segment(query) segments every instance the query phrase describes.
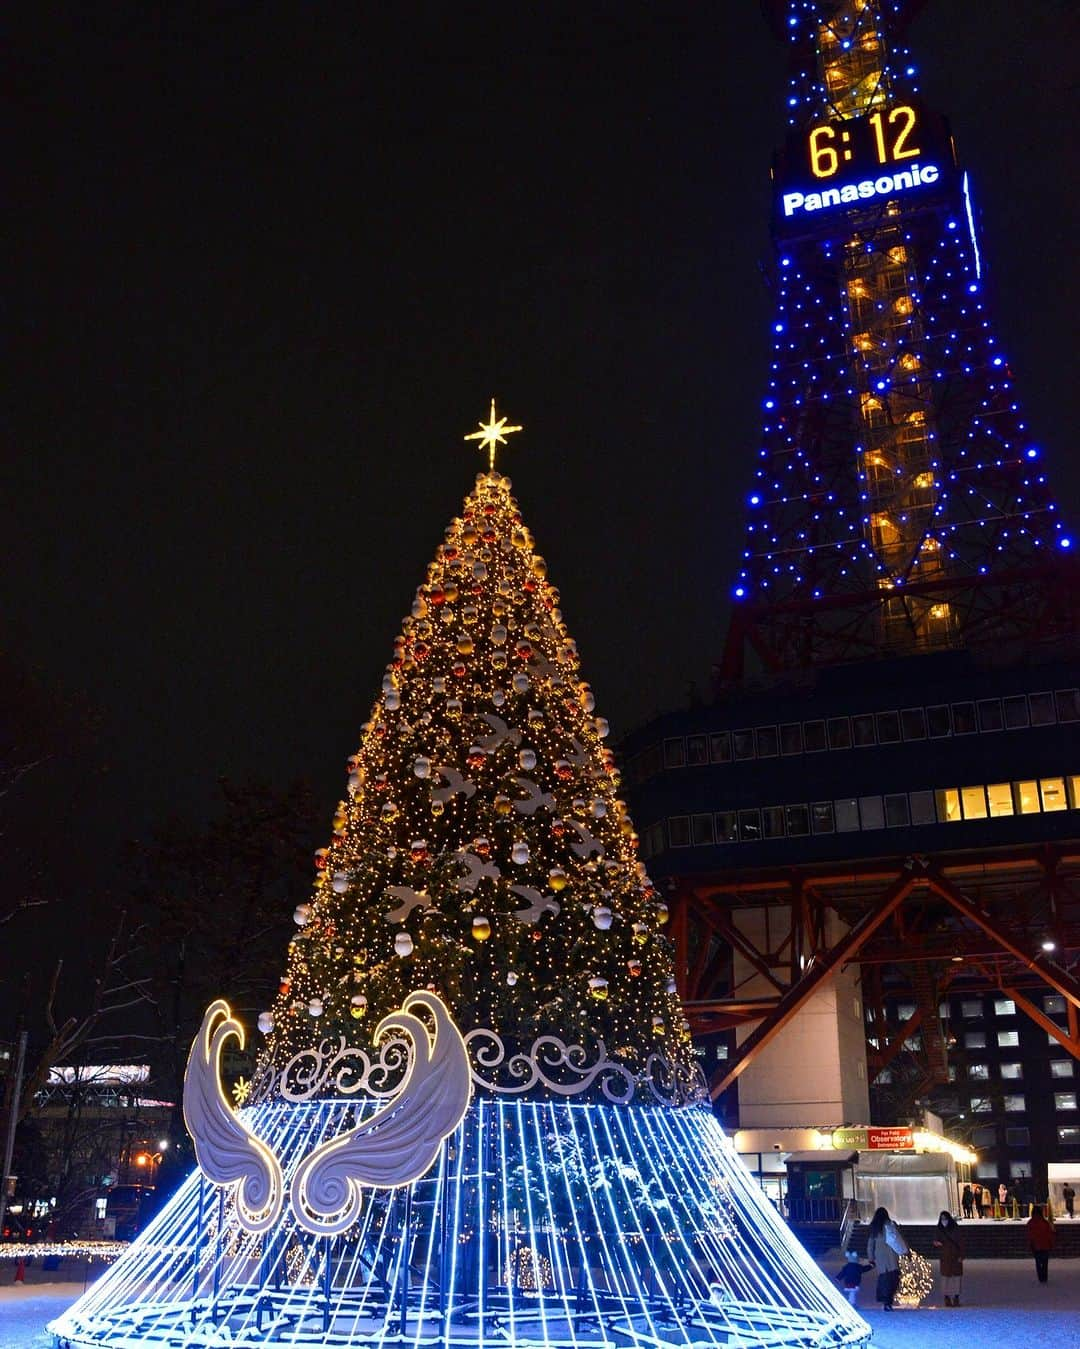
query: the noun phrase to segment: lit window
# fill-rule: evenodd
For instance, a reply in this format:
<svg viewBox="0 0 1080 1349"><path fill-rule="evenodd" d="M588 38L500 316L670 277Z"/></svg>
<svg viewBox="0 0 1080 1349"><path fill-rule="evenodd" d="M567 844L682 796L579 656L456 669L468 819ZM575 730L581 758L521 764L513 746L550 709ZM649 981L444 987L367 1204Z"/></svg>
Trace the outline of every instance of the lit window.
<svg viewBox="0 0 1080 1349"><path fill-rule="evenodd" d="M1045 812L1053 812L1067 810L1067 804L1065 794L1064 779L1060 777L1041 779L1040 787L1042 807Z"/></svg>
<svg viewBox="0 0 1080 1349"><path fill-rule="evenodd" d="M993 1107L993 1103L989 1098L983 1097L973 1097L970 1104L970 1110L974 1113L992 1113Z"/></svg>
<svg viewBox="0 0 1080 1349"><path fill-rule="evenodd" d="M1000 1017L1013 1016L1017 1013L1013 999L1004 998L995 998L994 1003L994 1011L995 1015Z"/></svg>
<svg viewBox="0 0 1080 1349"><path fill-rule="evenodd" d="M1014 812L1014 808L1011 783L1002 783L990 784L987 788L987 794L989 805L989 813L991 817L1011 816Z"/></svg>
<svg viewBox="0 0 1080 1349"><path fill-rule="evenodd" d="M896 1004L895 1011L896 1019L901 1022L908 1020L915 1014L916 1007L914 1003L910 1002L904 1002Z"/></svg>
<svg viewBox="0 0 1080 1349"><path fill-rule="evenodd" d="M1018 1062L1000 1063L1000 1074L1003 1079L1010 1080L1022 1079L1022 1064Z"/></svg>
<svg viewBox="0 0 1080 1349"><path fill-rule="evenodd" d="M974 1063L969 1065L968 1070L968 1077L972 1080L989 1080L989 1066L986 1064Z"/></svg>
<svg viewBox="0 0 1080 1349"><path fill-rule="evenodd" d="M909 373L918 369L920 365L919 357L914 352L906 352L899 360L898 364L900 369Z"/></svg>
<svg viewBox="0 0 1080 1349"><path fill-rule="evenodd" d="M964 819L969 820L986 818L987 810L985 790L981 784L977 786L965 787L961 789L961 799Z"/></svg>
<svg viewBox="0 0 1080 1349"><path fill-rule="evenodd" d="M900 244L889 249L887 253L887 257L889 262L894 265L900 265L907 262L907 255L906 248Z"/></svg>
<svg viewBox="0 0 1080 1349"><path fill-rule="evenodd" d="M1053 1014L1055 1013L1064 1014L1066 1010L1066 1003L1063 995L1055 994L1043 996L1043 1007L1046 1012Z"/></svg>
<svg viewBox="0 0 1080 1349"><path fill-rule="evenodd" d="M1077 1096L1075 1092L1054 1092L1054 1106L1056 1111L1075 1111L1077 1108Z"/></svg>
<svg viewBox="0 0 1080 1349"><path fill-rule="evenodd" d="M965 1048L972 1049L983 1049L987 1047L987 1041L985 1032L979 1031L971 1031L964 1034L964 1042Z"/></svg>
<svg viewBox="0 0 1080 1349"><path fill-rule="evenodd" d="M961 820L959 791L955 789L943 789L936 792L937 815L939 820L949 822Z"/></svg>
<svg viewBox="0 0 1080 1349"><path fill-rule="evenodd" d="M853 349L859 352L870 352L873 348L874 344L868 332L862 332L853 335L851 340Z"/></svg>
<svg viewBox="0 0 1080 1349"><path fill-rule="evenodd" d="M1026 1101L1024 1095L1005 1095L1003 1099L1004 1110L1007 1112L1024 1112L1026 1108Z"/></svg>
<svg viewBox="0 0 1080 1349"><path fill-rule="evenodd" d="M1050 1064L1050 1073L1052 1078L1070 1078L1074 1076L1074 1061L1070 1059L1068 1060L1052 1060Z"/></svg>
<svg viewBox="0 0 1080 1349"><path fill-rule="evenodd" d="M1016 1179L1025 1178L1030 1179L1032 1176L1032 1163L1026 1159L1011 1159L1008 1164L1009 1174L1011 1178Z"/></svg>
<svg viewBox="0 0 1080 1349"><path fill-rule="evenodd" d="M1073 1146L1080 1145L1080 1127L1074 1126L1062 1126L1057 1128L1057 1137L1059 1143Z"/></svg>
<svg viewBox="0 0 1080 1349"><path fill-rule="evenodd" d="M1080 775L1071 775L1067 780L1069 803L1072 809L1080 809Z"/></svg>
<svg viewBox="0 0 1080 1349"><path fill-rule="evenodd" d="M898 314L906 316L913 312L914 305L910 295L900 295L894 302L894 311Z"/></svg>
<svg viewBox="0 0 1080 1349"><path fill-rule="evenodd" d="M983 1005L981 999L964 999L961 1003L961 1016L968 1019L974 1019L981 1018L983 1014Z"/></svg>
<svg viewBox="0 0 1080 1349"><path fill-rule="evenodd" d="M1000 1047L1019 1047L1019 1032L1015 1030L1008 1030L997 1032L997 1042Z"/></svg>
<svg viewBox="0 0 1080 1349"><path fill-rule="evenodd" d="M949 1083L954 1083L957 1079L957 1068L955 1064L951 1063L947 1065L947 1073Z"/></svg>
<svg viewBox="0 0 1080 1349"><path fill-rule="evenodd" d="M938 1014L940 1019L947 1020L951 1018L951 1009L950 1005L946 1000L939 1003Z"/></svg>
<svg viewBox="0 0 1080 1349"><path fill-rule="evenodd" d="M1028 781L1021 781L1014 784L1014 798L1018 814L1032 814L1040 812L1038 785L1036 781L1030 780Z"/></svg>

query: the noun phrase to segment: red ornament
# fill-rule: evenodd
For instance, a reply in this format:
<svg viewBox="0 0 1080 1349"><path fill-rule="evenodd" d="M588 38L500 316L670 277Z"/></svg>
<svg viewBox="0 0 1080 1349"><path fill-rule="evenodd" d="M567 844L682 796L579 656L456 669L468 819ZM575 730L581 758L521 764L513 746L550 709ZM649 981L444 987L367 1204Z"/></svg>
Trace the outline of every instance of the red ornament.
<svg viewBox="0 0 1080 1349"><path fill-rule="evenodd" d="M445 593L441 587L435 586L429 592L428 597L431 604L437 607L442 605L445 601Z"/></svg>
<svg viewBox="0 0 1080 1349"><path fill-rule="evenodd" d="M535 943L541 940L543 935L539 928L533 928L531 934L532 939Z"/></svg>

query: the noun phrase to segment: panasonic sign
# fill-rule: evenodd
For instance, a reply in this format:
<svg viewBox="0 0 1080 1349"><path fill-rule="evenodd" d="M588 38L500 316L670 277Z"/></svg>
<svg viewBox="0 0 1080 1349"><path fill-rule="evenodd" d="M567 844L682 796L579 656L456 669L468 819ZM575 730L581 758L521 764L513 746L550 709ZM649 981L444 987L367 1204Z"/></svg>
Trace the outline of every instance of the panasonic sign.
<svg viewBox="0 0 1080 1349"><path fill-rule="evenodd" d="M782 211L784 218L791 219L831 207L850 204L885 196L889 196L921 186L929 186L939 182L940 170L935 164L920 165L915 164L910 167L872 179L805 193L798 191L785 192L782 197Z"/></svg>

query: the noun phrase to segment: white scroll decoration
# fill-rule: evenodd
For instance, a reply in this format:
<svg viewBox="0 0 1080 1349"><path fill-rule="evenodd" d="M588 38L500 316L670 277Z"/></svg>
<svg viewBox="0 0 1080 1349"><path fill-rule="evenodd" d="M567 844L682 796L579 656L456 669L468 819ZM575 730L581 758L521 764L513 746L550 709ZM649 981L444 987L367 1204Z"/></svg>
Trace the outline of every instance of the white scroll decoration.
<svg viewBox="0 0 1080 1349"><path fill-rule="evenodd" d="M423 1176L434 1162L443 1139L459 1126L471 1098L472 1084L466 1046L444 1003L433 992L415 991L406 998L401 1009L385 1016L376 1029L375 1040L379 1041L387 1030L403 1031L413 1043L413 1057L396 1097L374 1115L348 1132L320 1145L300 1164L291 1182L290 1204L299 1226L316 1235L335 1235L355 1223L362 1207L364 1186L386 1189L409 1184ZM434 1021L433 1034L413 1010L422 1007Z"/></svg>
<svg viewBox="0 0 1080 1349"><path fill-rule="evenodd" d="M242 1051L245 1040L243 1028L234 1018L227 1003L219 998L208 1007L190 1052L183 1087L183 1116L194 1143L197 1161L204 1175L215 1184L233 1187L237 1220L250 1233L264 1233L274 1226L282 1212L284 1185L280 1164L268 1147L254 1135L227 1100L221 1083L220 1062L223 1045L231 1038L236 1038Z"/></svg>
<svg viewBox="0 0 1080 1349"><path fill-rule="evenodd" d="M568 1044L552 1035L538 1036L528 1053L518 1052L508 1055L501 1037L488 1028L476 1028L465 1037L465 1043L477 1064L472 1071L474 1080L490 1091L504 1095L520 1095L539 1085L559 1095L572 1096L587 1091L598 1079L601 1092L611 1102L624 1105L633 1098L637 1084L635 1076L624 1066L609 1058L603 1040L596 1041L597 1056L591 1064L585 1048L578 1044Z"/></svg>

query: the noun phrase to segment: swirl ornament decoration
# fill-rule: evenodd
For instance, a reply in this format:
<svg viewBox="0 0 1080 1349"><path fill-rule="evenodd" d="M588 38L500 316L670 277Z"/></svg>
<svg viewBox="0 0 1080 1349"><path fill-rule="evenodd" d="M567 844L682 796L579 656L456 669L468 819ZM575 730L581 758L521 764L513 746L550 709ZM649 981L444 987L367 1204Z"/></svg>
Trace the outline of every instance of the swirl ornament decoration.
<svg viewBox="0 0 1080 1349"><path fill-rule="evenodd" d="M434 1163L443 1139L460 1126L472 1096L471 1073L464 1040L441 999L431 992L411 992L399 1010L389 1014L376 1027L376 1042L389 1030L404 1032L413 1045L412 1060L397 1095L365 1123L323 1144L301 1162L293 1177L289 1199L294 1217L301 1227L315 1235L335 1235L351 1227L359 1217L363 1201L363 1186L386 1189L407 1185L423 1176ZM424 1009L434 1022L434 1032L412 1010Z"/></svg>
<svg viewBox="0 0 1080 1349"><path fill-rule="evenodd" d="M220 1074L220 1061L224 1043L234 1037L244 1049L245 1033L225 1000L217 999L208 1007L190 1052L184 1080L183 1107L184 1122L194 1142L197 1160L202 1173L214 1184L233 1187L237 1219L243 1228L254 1235L267 1232L275 1225L283 1210L284 1184L280 1163L266 1145L253 1134L225 1097Z"/></svg>

